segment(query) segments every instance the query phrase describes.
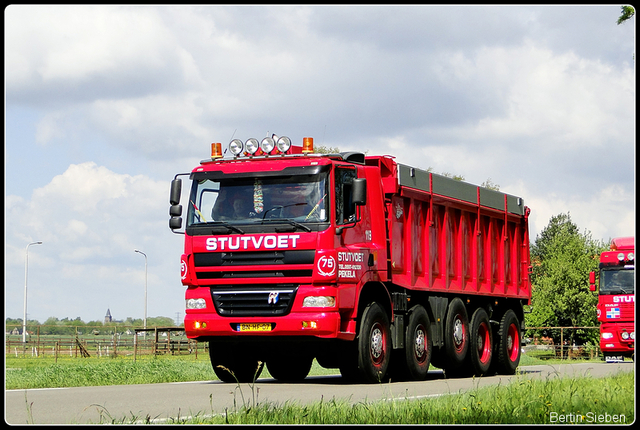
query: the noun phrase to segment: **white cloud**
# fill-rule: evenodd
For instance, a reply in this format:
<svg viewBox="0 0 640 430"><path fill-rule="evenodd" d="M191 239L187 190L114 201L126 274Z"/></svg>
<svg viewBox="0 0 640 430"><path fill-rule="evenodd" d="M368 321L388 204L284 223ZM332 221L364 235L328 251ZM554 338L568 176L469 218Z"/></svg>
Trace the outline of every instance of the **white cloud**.
<svg viewBox="0 0 640 430"><path fill-rule="evenodd" d="M65 279L65 285L41 293L71 289L82 297L82 284L101 300L126 285L141 283L140 255L133 255L133 248L150 250L150 283L176 284L182 239L167 228L168 184L175 173L188 171L209 154L209 142L274 133L290 136L298 145L305 136L315 137L316 145L394 155L398 162L460 175L478 185L490 177L503 191L522 196L532 209L532 240L554 214L569 212L579 227L591 229L595 238L626 234L635 221L635 72L633 58L634 27L614 25L620 7L330 6L251 6L159 7L137 6L9 6L5 12L6 109L13 113L7 124L7 190L21 188L21 195L5 197L7 280L20 286L26 243L42 239L44 246L32 248L35 286L44 267L50 280ZM175 303L180 311L182 290L176 289Z"/></svg>
<svg viewBox="0 0 640 430"><path fill-rule="evenodd" d="M182 308L179 268L180 243L175 241L168 228L168 183L152 180L142 175L119 174L92 162L72 165L63 173L55 177L45 186L34 191L30 200L7 196L5 211L6 218L11 220L7 229L7 255L6 263L13 273L8 279L10 284L19 284L24 271L14 270L24 265L24 247L29 241L40 240L44 244L35 249L31 246L29 283L33 285L34 299L30 305L30 313L42 319L47 319L44 297L59 295L84 297L96 293L103 298L111 298L114 307L135 317L138 311L127 303L132 285L143 285L144 262L134 249L144 250L149 259L149 285L153 285L155 307L166 316L172 316ZM86 318L95 319L89 312L102 314L106 309L105 301L97 300L76 311ZM21 297L14 288L7 296L7 309L13 316ZM173 297L172 301L165 301L163 295ZM59 313L50 314L62 317Z"/></svg>

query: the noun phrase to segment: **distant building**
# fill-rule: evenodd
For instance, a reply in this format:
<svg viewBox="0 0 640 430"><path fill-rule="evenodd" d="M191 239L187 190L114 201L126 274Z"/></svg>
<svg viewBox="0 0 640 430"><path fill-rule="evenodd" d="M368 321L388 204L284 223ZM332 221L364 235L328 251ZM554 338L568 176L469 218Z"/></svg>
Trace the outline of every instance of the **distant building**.
<svg viewBox="0 0 640 430"><path fill-rule="evenodd" d="M120 320L114 320L110 312L110 308L109 310L108 308L106 314L104 318L104 323L112 323L110 322L117 323L121 323L124 321Z"/></svg>

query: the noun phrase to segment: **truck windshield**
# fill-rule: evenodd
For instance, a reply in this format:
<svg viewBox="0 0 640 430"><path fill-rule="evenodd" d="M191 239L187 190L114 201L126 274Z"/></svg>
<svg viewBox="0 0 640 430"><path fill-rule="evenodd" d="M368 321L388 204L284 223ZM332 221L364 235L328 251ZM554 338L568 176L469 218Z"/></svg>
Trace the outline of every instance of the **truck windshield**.
<svg viewBox="0 0 640 430"><path fill-rule="evenodd" d="M234 225L267 223L279 220L299 225L309 223L328 222L327 172L321 174L278 177L219 179L207 178L206 172L194 177L190 198L188 204L187 227L208 224Z"/></svg>
<svg viewBox="0 0 640 430"><path fill-rule="evenodd" d="M600 280L600 294L606 295L619 294L634 294L635 289L634 274L634 269L620 269L616 270L602 270Z"/></svg>

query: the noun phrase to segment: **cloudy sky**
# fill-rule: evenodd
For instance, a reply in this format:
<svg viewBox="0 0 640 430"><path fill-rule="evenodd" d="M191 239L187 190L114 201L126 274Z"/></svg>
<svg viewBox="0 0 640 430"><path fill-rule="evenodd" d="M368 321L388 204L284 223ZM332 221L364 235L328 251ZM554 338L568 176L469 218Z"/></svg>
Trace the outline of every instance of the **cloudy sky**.
<svg viewBox="0 0 640 430"><path fill-rule="evenodd" d="M115 319L142 318L144 310L144 257L133 249L144 251L148 258L148 316L184 317L184 305L179 266L183 238L168 229L169 183L175 174L189 171L210 154L210 142L287 134L297 145L308 135L319 145L394 155L398 162L464 176L467 181L478 185L490 178L502 191L521 196L532 210L530 224L532 241L554 215L568 212L580 229L599 239L635 234L635 18L616 26L620 5L604 6L336 6L294 7L8 6L5 13L5 317L22 318L26 246L33 241L44 242L29 247L28 286L28 318L44 322L48 317L102 320L108 307Z"/></svg>

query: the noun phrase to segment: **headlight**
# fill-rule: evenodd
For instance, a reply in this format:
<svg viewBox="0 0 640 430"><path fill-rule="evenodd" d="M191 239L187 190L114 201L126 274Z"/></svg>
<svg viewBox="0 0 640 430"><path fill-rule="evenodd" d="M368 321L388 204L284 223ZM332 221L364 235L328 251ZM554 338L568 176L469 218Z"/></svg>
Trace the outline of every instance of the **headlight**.
<svg viewBox="0 0 640 430"><path fill-rule="evenodd" d="M304 298L302 307L335 307L335 297L331 296L309 296Z"/></svg>
<svg viewBox="0 0 640 430"><path fill-rule="evenodd" d="M628 332L624 331L621 334L621 338L624 340L628 340L629 338L630 337Z"/></svg>
<svg viewBox="0 0 640 430"><path fill-rule="evenodd" d="M251 155L255 154L259 148L259 142L254 138L249 138L245 143L245 150Z"/></svg>
<svg viewBox="0 0 640 430"><path fill-rule="evenodd" d="M190 299L186 300L186 309L202 309L206 308L206 303L205 299L201 298L197 299Z"/></svg>
<svg viewBox="0 0 640 430"><path fill-rule="evenodd" d="M633 261L634 259L634 253L630 253L627 255L627 259L630 261Z"/></svg>
<svg viewBox="0 0 640 430"><path fill-rule="evenodd" d="M633 340L635 339L635 332L631 332L630 335L630 339Z"/></svg>
<svg viewBox="0 0 640 430"><path fill-rule="evenodd" d="M238 139L233 139L229 144L229 151L235 156L237 156L242 153L243 149L243 145L242 141Z"/></svg>
<svg viewBox="0 0 640 430"><path fill-rule="evenodd" d="M260 146L262 150L265 154L269 154L275 147L275 142L273 138L269 137L266 137L261 141Z"/></svg>
<svg viewBox="0 0 640 430"><path fill-rule="evenodd" d="M603 340L604 339L611 339L613 338L613 334L608 332L605 332L601 334Z"/></svg>

